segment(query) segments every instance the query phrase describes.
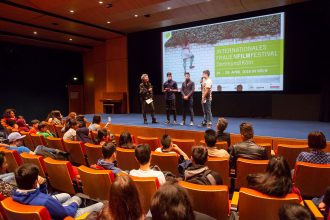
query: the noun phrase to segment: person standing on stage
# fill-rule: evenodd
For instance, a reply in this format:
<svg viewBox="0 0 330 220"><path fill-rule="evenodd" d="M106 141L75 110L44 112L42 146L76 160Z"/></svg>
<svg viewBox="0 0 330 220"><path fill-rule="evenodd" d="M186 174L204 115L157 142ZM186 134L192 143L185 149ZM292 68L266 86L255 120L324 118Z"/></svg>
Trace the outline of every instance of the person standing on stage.
<svg viewBox="0 0 330 220"><path fill-rule="evenodd" d="M206 126L209 128L213 127L212 126L212 113L211 109L212 95L212 81L210 78L210 74L209 70L205 70L204 69L203 74L201 81L202 97L201 103L202 101L202 106L204 117L203 121L201 124L201 126Z"/></svg>
<svg viewBox="0 0 330 220"><path fill-rule="evenodd" d="M146 108L149 107L151 112L152 119L152 123L157 123L157 121L154 114L156 114L154 112L153 93L153 89L151 83L149 82L149 78L147 74L142 74L141 78L141 82L139 86L139 91L142 107L142 111L144 120L144 124L147 124Z"/></svg>
<svg viewBox="0 0 330 220"><path fill-rule="evenodd" d="M179 91L178 90L177 84L172 78L172 73L168 71L167 76L168 80L163 84L163 92L165 93L166 109L167 119L165 123L168 124L170 123L170 114L172 111L174 120L173 119L173 124L176 124L176 113L175 96L175 92Z"/></svg>
<svg viewBox="0 0 330 220"><path fill-rule="evenodd" d="M186 117L186 113L189 108L190 116L190 126L192 126L194 125L194 121L193 119L194 115L193 106L193 94L195 90L195 84L194 82L190 80L190 74L191 73L187 72L185 74L185 80L182 84L181 90L183 107L182 122L181 121L180 125L185 125Z"/></svg>

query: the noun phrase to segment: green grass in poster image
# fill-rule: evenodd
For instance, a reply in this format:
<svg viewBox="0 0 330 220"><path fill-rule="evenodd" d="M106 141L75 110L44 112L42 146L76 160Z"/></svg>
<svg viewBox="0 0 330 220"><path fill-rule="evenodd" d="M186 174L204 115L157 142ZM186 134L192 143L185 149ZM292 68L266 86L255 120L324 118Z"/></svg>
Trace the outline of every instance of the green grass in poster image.
<svg viewBox="0 0 330 220"><path fill-rule="evenodd" d="M284 39L278 40L269 40L263 41L229 45L219 46L214 47L215 65L215 77L228 77L251 76L274 75L283 75L284 44Z"/></svg>

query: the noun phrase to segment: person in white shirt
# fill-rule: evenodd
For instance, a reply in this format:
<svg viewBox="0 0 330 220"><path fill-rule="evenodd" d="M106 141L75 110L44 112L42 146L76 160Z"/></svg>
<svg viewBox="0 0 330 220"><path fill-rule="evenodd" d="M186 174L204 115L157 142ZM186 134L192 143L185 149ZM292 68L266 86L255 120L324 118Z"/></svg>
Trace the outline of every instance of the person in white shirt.
<svg viewBox="0 0 330 220"><path fill-rule="evenodd" d="M138 162L140 166L140 168L136 170L136 169L131 170L129 174L129 175L139 177L157 177L160 184L161 185L165 183L166 182L164 174L160 171L157 171L150 168L151 158L151 150L148 144L139 144L135 149L135 157Z"/></svg>
<svg viewBox="0 0 330 220"><path fill-rule="evenodd" d="M201 100L204 117L203 121L201 124L202 127L206 126L209 128L213 127L212 126L212 111L211 107L212 97L212 81L210 78L210 72L209 70L205 70L204 69L203 74L200 84L201 82L202 96L202 100Z"/></svg>
<svg viewBox="0 0 330 220"><path fill-rule="evenodd" d="M166 134L162 136L161 141L162 147L157 148L155 151L156 152L168 153L172 153L177 154L181 156L186 160L188 160L190 159L185 152L184 152L175 144L173 144L171 137L168 135Z"/></svg>
<svg viewBox="0 0 330 220"><path fill-rule="evenodd" d="M63 136L63 140L68 140L75 141L76 139L76 131L78 128L78 121L77 123L76 119L70 119L68 122L68 128L69 128L65 133Z"/></svg>

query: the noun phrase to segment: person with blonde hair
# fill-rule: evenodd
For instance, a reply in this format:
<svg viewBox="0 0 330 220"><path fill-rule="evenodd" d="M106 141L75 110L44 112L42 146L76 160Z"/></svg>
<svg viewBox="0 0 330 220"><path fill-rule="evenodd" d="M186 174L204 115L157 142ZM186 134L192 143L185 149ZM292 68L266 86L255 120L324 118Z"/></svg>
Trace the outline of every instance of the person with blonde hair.
<svg viewBox="0 0 330 220"><path fill-rule="evenodd" d="M153 88L149 80L148 74L142 74L141 78L141 82L139 86L139 91L142 108L142 111L144 120L144 124L147 124L146 107L150 108L150 112L152 117L152 123L157 123L157 121L155 117L155 113L153 99Z"/></svg>

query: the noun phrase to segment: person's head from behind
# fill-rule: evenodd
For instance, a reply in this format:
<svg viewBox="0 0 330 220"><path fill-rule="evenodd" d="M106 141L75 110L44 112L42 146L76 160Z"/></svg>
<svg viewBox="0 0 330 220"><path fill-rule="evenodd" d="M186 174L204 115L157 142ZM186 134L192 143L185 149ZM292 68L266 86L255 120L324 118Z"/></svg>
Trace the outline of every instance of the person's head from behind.
<svg viewBox="0 0 330 220"><path fill-rule="evenodd" d="M319 150L326 148L327 144L325 136L322 132L318 131L315 131L308 134L308 144L309 148Z"/></svg>
<svg viewBox="0 0 330 220"><path fill-rule="evenodd" d="M29 190L33 189L37 187L37 183L39 171L38 167L34 165L29 163L25 163L16 169L15 174L15 178L17 185L18 188L22 190Z"/></svg>
<svg viewBox="0 0 330 220"><path fill-rule="evenodd" d="M103 158L106 160L108 160L112 162L116 160L116 146L111 142L107 142L102 145L102 150Z"/></svg>
<svg viewBox="0 0 330 220"><path fill-rule="evenodd" d="M23 140L25 137L25 135L22 135L18 132L13 132L9 134L7 138L8 138L9 144L12 146L16 146L18 147L23 145Z"/></svg>
<svg viewBox="0 0 330 220"><path fill-rule="evenodd" d="M41 132L46 132L47 130L47 126L46 122L42 121L42 122L38 124L38 130Z"/></svg>
<svg viewBox="0 0 330 220"><path fill-rule="evenodd" d="M299 204L290 203L286 203L280 207L278 214L280 220L312 220L314 219L311 214L306 208Z"/></svg>
<svg viewBox="0 0 330 220"><path fill-rule="evenodd" d="M203 73L203 78L208 79L210 76L210 71L208 70L204 70Z"/></svg>
<svg viewBox="0 0 330 220"><path fill-rule="evenodd" d="M15 118L15 110L13 109L6 109L4 112L3 117L6 118Z"/></svg>
<svg viewBox="0 0 330 220"><path fill-rule="evenodd" d="M39 123L40 123L39 120L35 119L31 121L31 124L33 128L38 129Z"/></svg>
<svg viewBox="0 0 330 220"><path fill-rule="evenodd" d="M148 83L149 81L149 79L148 74L142 74L141 79L142 82L144 83Z"/></svg>
<svg viewBox="0 0 330 220"><path fill-rule="evenodd" d="M56 118L60 120L62 120L62 115L60 111L58 110L53 110L51 114L52 118Z"/></svg>
<svg viewBox="0 0 330 220"><path fill-rule="evenodd" d="M144 214L139 195L137 188L133 180L127 175L121 175L123 176L118 176L112 184L110 189L110 193L109 204L111 204L108 209L104 209L103 216L109 215L112 217L109 219L125 219L136 220L140 219ZM104 213L108 211L110 213Z"/></svg>
<svg viewBox="0 0 330 220"><path fill-rule="evenodd" d="M279 178L282 177L291 178L291 171L290 167L288 163L283 156L275 156L277 157L273 157L270 159L266 169L266 174L267 172L270 176L274 176Z"/></svg>
<svg viewBox="0 0 330 220"><path fill-rule="evenodd" d="M217 139L216 132L212 129L207 129L204 134L204 139L207 146L208 147L214 147L216 145Z"/></svg>
<svg viewBox="0 0 330 220"><path fill-rule="evenodd" d="M77 117L77 116L76 112L70 112L67 117L67 120L72 119L76 119Z"/></svg>
<svg viewBox="0 0 330 220"><path fill-rule="evenodd" d="M254 134L254 130L252 124L247 122L244 122L240 124L240 133L242 137L243 141L244 141L248 140L253 139Z"/></svg>
<svg viewBox="0 0 330 220"><path fill-rule="evenodd" d="M208 158L208 149L206 147L202 146L194 146L192 149L192 162L195 164L199 165L203 165L207 162Z"/></svg>
<svg viewBox="0 0 330 220"><path fill-rule="evenodd" d="M169 72L167 74L167 78L170 82L172 79L172 74L173 73Z"/></svg>
<svg viewBox="0 0 330 220"><path fill-rule="evenodd" d="M190 73L189 72L185 72L184 77L185 75L185 80L188 81L190 80Z"/></svg>
<svg viewBox="0 0 330 220"><path fill-rule="evenodd" d="M217 131L221 134L225 131L228 125L228 121L224 118L219 118L217 124Z"/></svg>
<svg viewBox="0 0 330 220"><path fill-rule="evenodd" d="M70 119L68 122L68 128L71 129L69 128L76 130L77 130L78 126L78 121L75 119Z"/></svg>
<svg viewBox="0 0 330 220"><path fill-rule="evenodd" d="M119 138L119 146L125 146L132 145L132 141L133 143L131 135L129 132L122 132Z"/></svg>
<svg viewBox="0 0 330 220"><path fill-rule="evenodd" d="M151 159L151 150L148 144L139 144L135 149L135 157L137 161L138 161L140 165L145 165L149 163L150 163Z"/></svg>
<svg viewBox="0 0 330 220"><path fill-rule="evenodd" d="M106 141L110 140L109 139L110 133L106 128L101 128L103 129L99 129L97 133L97 138L99 142Z"/></svg>
<svg viewBox="0 0 330 220"><path fill-rule="evenodd" d="M152 219L163 220L170 220L174 219L179 220L183 220L187 219L191 220L195 219L192 206L188 194L184 188L179 185L175 182L167 182L159 188L154 195L152 199L150 210L152 214Z"/></svg>
<svg viewBox="0 0 330 220"><path fill-rule="evenodd" d="M79 128L86 127L86 121L87 121L84 115L78 115L76 121L78 122L78 126Z"/></svg>
<svg viewBox="0 0 330 220"><path fill-rule="evenodd" d="M9 126L13 128L18 128L18 126L15 120L14 120L10 118L6 120L6 124Z"/></svg>
<svg viewBox="0 0 330 220"><path fill-rule="evenodd" d="M161 142L163 149L170 149L172 146L172 140L170 136L166 134L164 134L161 139Z"/></svg>
<svg viewBox="0 0 330 220"><path fill-rule="evenodd" d="M3 174L7 172L8 164L6 159L5 154L4 152L0 152L0 174Z"/></svg>
<svg viewBox="0 0 330 220"><path fill-rule="evenodd" d="M94 115L92 120L92 124L100 124L101 122L101 115Z"/></svg>

